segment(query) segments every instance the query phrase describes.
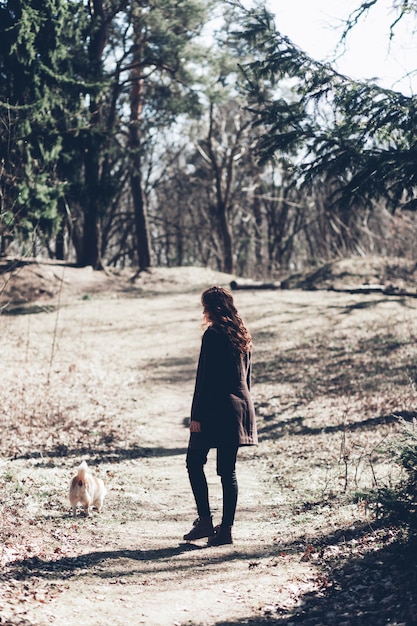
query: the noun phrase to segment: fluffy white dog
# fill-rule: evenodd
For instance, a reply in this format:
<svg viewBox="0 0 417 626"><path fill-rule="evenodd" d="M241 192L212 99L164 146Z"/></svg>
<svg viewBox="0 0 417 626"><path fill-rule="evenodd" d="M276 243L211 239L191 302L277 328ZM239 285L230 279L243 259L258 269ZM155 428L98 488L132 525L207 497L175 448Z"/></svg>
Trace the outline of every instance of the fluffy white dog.
<svg viewBox="0 0 417 626"><path fill-rule="evenodd" d="M91 508L94 507L100 512L102 508L105 495L107 490L103 480L99 478L94 477L88 467L84 460L79 466L77 475L71 480L69 492L69 497L74 517L76 513L77 504L81 504L84 509L85 515L89 516L91 512Z"/></svg>

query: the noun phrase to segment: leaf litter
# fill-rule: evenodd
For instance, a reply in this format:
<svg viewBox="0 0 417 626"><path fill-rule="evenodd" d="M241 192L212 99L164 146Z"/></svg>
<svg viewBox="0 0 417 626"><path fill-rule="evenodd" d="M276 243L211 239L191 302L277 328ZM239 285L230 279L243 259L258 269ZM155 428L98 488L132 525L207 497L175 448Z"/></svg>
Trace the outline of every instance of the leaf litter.
<svg viewBox="0 0 417 626"><path fill-rule="evenodd" d="M180 539L195 515L184 467L188 414L200 337L199 290L227 278L196 268L185 274L175 268L162 275L155 271L139 289L123 278L113 290L101 275L77 282L77 272L67 275L61 306L28 315L1 316L3 364L0 414L2 426L0 472L1 595L0 612L4 623L25 624L124 624L128 620L150 625L261 624L410 624L416 613L416 571L400 531L382 526L364 501L354 502L353 493L370 486L395 483L398 472L386 450L401 428L397 416L412 419L416 412L416 303L414 299L299 291L236 293L236 301L253 334L255 343L253 393L258 413L260 446L242 451L238 467L240 490L234 545L223 549L184 544ZM69 516L68 483L81 459L86 459L96 474L106 480L109 490L103 512L88 519ZM218 481L209 459L208 474L216 518L221 508ZM26 281L36 293L32 275ZM56 292L46 300L54 305Z"/></svg>

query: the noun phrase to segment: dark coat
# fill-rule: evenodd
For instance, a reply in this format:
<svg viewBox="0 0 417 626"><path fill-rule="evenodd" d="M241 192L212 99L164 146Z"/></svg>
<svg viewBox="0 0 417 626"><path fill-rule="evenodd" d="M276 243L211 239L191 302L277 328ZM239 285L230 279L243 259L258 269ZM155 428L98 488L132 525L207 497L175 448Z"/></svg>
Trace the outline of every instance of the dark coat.
<svg viewBox="0 0 417 626"><path fill-rule="evenodd" d="M218 447L224 445L253 445L258 443L254 406L250 395L251 373L251 353L241 357L235 354L228 336L219 327L211 326L205 332L203 336L196 377L195 388L191 411L191 420L201 422L201 433L191 433L190 440L190 447L195 448L202 446Z"/></svg>

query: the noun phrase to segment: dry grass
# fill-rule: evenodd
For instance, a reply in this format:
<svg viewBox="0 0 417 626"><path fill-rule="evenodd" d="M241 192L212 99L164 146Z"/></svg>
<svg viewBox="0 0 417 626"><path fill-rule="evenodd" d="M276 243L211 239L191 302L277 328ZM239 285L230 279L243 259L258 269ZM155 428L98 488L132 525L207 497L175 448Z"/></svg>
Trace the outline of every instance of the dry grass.
<svg viewBox="0 0 417 626"><path fill-rule="evenodd" d="M234 547L213 549L186 546L180 540L195 515L184 466L188 414L200 341L199 292L211 283L227 283L231 277L193 268L156 270L132 282L129 276L87 276L85 271L67 267L59 289L34 301L30 295L39 291L30 271L19 270L20 288L11 302L11 282L2 295L7 311L17 313L0 315L2 362L1 397L0 522L3 596L0 602L0 613L16 624L123 624L134 616L137 624L241 624L245 623L366 624L407 623L417 606L412 590L413 570L406 575L399 534L393 529L380 527L364 500L354 503L353 494L373 486L396 483L398 472L387 451L401 428L396 415L408 420L416 415L417 343L416 300L412 298L299 291L237 291L235 299L254 336L254 394L261 441L256 449L243 449L238 469L240 492ZM70 517L66 489L76 466L84 457L110 487L104 512L89 519ZM219 514L220 491L212 460L207 468L217 518ZM51 279L49 266L37 268L39 280ZM402 576L402 594L395 591Z"/></svg>

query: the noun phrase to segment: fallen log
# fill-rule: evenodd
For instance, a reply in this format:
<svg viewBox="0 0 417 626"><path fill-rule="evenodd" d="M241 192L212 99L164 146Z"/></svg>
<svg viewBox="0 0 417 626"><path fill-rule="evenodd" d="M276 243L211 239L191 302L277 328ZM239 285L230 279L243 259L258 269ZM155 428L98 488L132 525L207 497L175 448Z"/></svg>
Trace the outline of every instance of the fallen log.
<svg viewBox="0 0 417 626"><path fill-rule="evenodd" d="M417 292L410 292L402 288L391 285L386 286L377 284L364 284L357 287L336 288L332 286L327 288L327 290L341 293L360 294L381 293L385 295L396 296L400 296L417 297Z"/></svg>
<svg viewBox="0 0 417 626"><path fill-rule="evenodd" d="M379 293L390 296L398 296L417 297L417 292L411 292L399 287L391 285L375 284L363 284L356 287L332 287L334 286L310 288L314 291L321 290L352 294L364 294ZM258 281L250 279L240 279L231 281L230 286L232 290L250 290L271 289L273 290L286 288L285 284L277 281L271 282Z"/></svg>
<svg viewBox="0 0 417 626"><path fill-rule="evenodd" d="M281 282L269 282L257 281L250 279L239 279L231 281L230 286L232 290L257 289L281 289Z"/></svg>
<svg viewBox="0 0 417 626"><path fill-rule="evenodd" d="M353 293L351 294L362 293L366 294L373 293L385 293L387 288L383 285L375 284L364 284L354 287L336 287L330 286L326 288L327 290L344 293Z"/></svg>

